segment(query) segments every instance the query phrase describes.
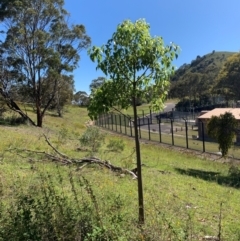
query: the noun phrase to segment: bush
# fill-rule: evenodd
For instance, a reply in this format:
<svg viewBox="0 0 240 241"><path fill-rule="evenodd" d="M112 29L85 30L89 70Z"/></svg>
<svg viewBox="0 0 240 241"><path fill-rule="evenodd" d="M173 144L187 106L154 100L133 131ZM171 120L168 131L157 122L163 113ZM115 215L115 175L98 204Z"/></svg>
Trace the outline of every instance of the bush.
<svg viewBox="0 0 240 241"><path fill-rule="evenodd" d="M105 138L105 134L101 132L99 128L95 126L89 126L85 132L83 134L80 139L80 144L83 146L90 147L92 152L94 152L98 151L98 150L104 142Z"/></svg>
<svg viewBox="0 0 240 241"><path fill-rule="evenodd" d="M222 156L225 157L228 153L229 148L232 146L233 142L233 138L235 137L238 124L238 123L234 116L229 112L224 113L226 114L222 114L218 117L219 116L213 116L209 121L207 125L207 127L208 135L212 138L216 139L219 145L219 149L222 153Z"/></svg>

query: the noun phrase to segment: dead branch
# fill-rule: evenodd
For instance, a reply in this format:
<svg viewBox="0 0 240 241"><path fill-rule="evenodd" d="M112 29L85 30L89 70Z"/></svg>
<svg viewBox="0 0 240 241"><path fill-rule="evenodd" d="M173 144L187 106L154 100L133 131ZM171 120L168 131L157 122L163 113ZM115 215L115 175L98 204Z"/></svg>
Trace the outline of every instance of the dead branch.
<svg viewBox="0 0 240 241"><path fill-rule="evenodd" d="M102 160L96 157L86 157L81 159L77 159L71 158L64 154L60 152L52 145L50 141L45 134L44 136L47 143L53 150L56 154L56 155L43 151L38 151L26 149L17 149L19 148L8 149L8 151L15 152L17 152L17 154L24 153L32 153L40 155L45 157L46 158L51 160L51 161L60 163L64 165L74 164L78 166L77 170L81 170L85 167L90 164L96 164L100 166L108 169L114 172L122 173L132 175L133 179L137 179L137 175L133 171L113 165L108 161Z"/></svg>

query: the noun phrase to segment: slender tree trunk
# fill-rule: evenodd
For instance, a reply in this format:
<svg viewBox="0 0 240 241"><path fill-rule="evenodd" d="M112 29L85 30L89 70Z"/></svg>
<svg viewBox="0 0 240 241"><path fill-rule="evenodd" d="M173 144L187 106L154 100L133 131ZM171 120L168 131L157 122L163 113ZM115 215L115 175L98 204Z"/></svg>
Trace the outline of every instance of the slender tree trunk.
<svg viewBox="0 0 240 241"><path fill-rule="evenodd" d="M138 133L137 115L136 98L137 97L133 97L133 105L134 119L134 123L135 141L136 152L137 164L137 168L138 192L139 210L139 224L144 224L144 204L143 195L142 176L142 172L141 168L142 168L141 164L141 160L140 147Z"/></svg>
<svg viewBox="0 0 240 241"><path fill-rule="evenodd" d="M37 127L42 127L42 125L44 113L45 112L41 111L42 104L41 99L41 90L42 84L40 76L40 74L38 71L38 81L39 79L38 83L35 88L35 94L34 92L35 98L37 119Z"/></svg>

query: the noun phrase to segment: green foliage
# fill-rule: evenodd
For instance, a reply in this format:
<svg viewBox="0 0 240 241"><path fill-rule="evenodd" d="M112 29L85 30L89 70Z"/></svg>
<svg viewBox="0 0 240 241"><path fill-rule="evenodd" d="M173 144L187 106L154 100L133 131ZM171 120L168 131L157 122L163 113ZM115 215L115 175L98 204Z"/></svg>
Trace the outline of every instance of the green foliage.
<svg viewBox="0 0 240 241"><path fill-rule="evenodd" d="M110 140L109 141L109 145L108 143L107 148L111 151L116 152L120 152L124 150L125 144L122 139L112 140L114 139Z"/></svg>
<svg viewBox="0 0 240 241"><path fill-rule="evenodd" d="M18 9L6 22L6 37L0 46L0 48L4 55L1 60L4 65L6 76L11 74L11 78L1 78L0 93L7 100L12 98L10 89L18 84L25 93L36 106L37 126L42 127L43 118L46 110L52 105L57 106L58 115L61 115L61 108L65 100L69 99L69 87L72 96L72 80L69 80L68 73L73 71L77 66L80 57L79 52L89 46L91 40L86 34L85 26L79 24L69 26L68 21L69 15L63 7L65 1L59 0L49 0L19 1L15 0L13 4L14 9ZM20 113L19 109L16 106L16 102L13 100L8 102L10 108Z"/></svg>
<svg viewBox="0 0 240 241"><path fill-rule="evenodd" d="M144 224L143 192L142 185L141 164L140 149L137 126L137 111L136 107L138 102L145 97L146 92L151 88L152 102L153 107L162 107L169 88L169 79L175 69L172 65L173 59L178 57L179 47L171 43L171 46L165 46L162 37L152 37L150 33L150 25L145 20L141 19L134 23L128 20L126 20L119 24L116 31L104 46L98 47L94 46L89 50L89 54L92 61L97 62L97 68L101 69L105 75L111 79L105 82L94 92L90 98L90 103L88 107L90 119L96 119L98 115L107 112L111 109L117 107L126 109L133 105L135 142L138 174L139 215L139 222Z"/></svg>
<svg viewBox="0 0 240 241"><path fill-rule="evenodd" d="M104 142L105 136L105 134L101 132L101 131L98 127L94 126L89 126L83 134L80 139L80 144L85 147L90 147L92 152L94 152L98 151L98 150Z"/></svg>
<svg viewBox="0 0 240 241"><path fill-rule="evenodd" d="M172 60L178 56L179 47L173 44L169 46L165 46L162 37L152 37L150 34L150 25L141 19L133 23L131 21L127 20L117 26L117 29L112 38L106 44L101 47L94 46L90 49L89 54L92 61L97 62L97 68L101 69L104 74L108 76L110 80L106 82L91 96L89 109L89 116L96 119L97 115L107 111L114 106L119 106L122 108L127 108L131 105L133 105L133 98L144 98L147 90L151 87L152 103L156 105L161 105L167 93L169 85L169 77L174 72L174 68L171 64Z"/></svg>
<svg viewBox="0 0 240 241"><path fill-rule="evenodd" d="M88 106L89 102L89 98L88 94L84 91L79 91L73 95L73 99L75 103L76 104L80 106Z"/></svg>
<svg viewBox="0 0 240 241"><path fill-rule="evenodd" d="M175 73L171 78L171 86L169 94L170 98L178 98L182 100L185 98L193 99L197 99L202 102L204 100L204 96L208 97L212 97L212 93L213 94L217 95L215 86L217 82L217 77L221 69L226 61L228 57L229 57L235 54L232 52L212 52L201 57L199 56L189 64L185 64L178 68Z"/></svg>
<svg viewBox="0 0 240 241"><path fill-rule="evenodd" d="M69 133L68 129L66 127L62 127L58 133L58 142L59 144L63 144L65 141L66 143L67 137Z"/></svg>
<svg viewBox="0 0 240 241"><path fill-rule="evenodd" d="M230 148L233 143L233 138L235 137L238 125L237 121L231 113L227 112L225 114L221 114L219 117L215 116L212 117L209 121L207 126L208 134L212 138L216 139L219 145L219 150L221 150L223 158L224 157L228 154L229 147Z"/></svg>
<svg viewBox="0 0 240 241"><path fill-rule="evenodd" d="M96 230L104 230L100 223L95 221L98 216L97 210L95 210L96 206L92 205L87 199L82 196L84 191L86 196L92 190L90 184L84 179L74 179L71 172L69 173L68 184L70 184L71 192L66 195L65 191L58 188L59 185L63 189L63 176L58 172L58 182L48 173L40 173L38 175L39 185L33 184L26 194L21 188L21 183L15 184L14 188L15 190L13 197L13 200L8 207L2 206L3 202L1 198L2 215L4 211L5 215L0 217L1 228L0 229L0 240L47 240L51 241L58 240L94 240L96 239L89 239L89 237L101 238L95 240L106 240L107 232L100 233L96 234Z"/></svg>
<svg viewBox="0 0 240 241"><path fill-rule="evenodd" d="M16 11L18 10L18 5L22 3L20 2L24 2L20 0L0 0L0 21L4 20L4 18L8 18L12 16L15 12Z"/></svg>
<svg viewBox="0 0 240 241"><path fill-rule="evenodd" d="M226 100L232 99L235 100L240 100L240 87L239 89L240 83L240 52L229 57L222 68L217 77L217 82L215 88L215 92L224 96Z"/></svg>
<svg viewBox="0 0 240 241"><path fill-rule="evenodd" d="M104 77L99 77L96 79L92 80L92 81L89 87L90 87L90 90L92 94L97 88L98 88L102 86L102 85L106 80L106 78Z"/></svg>

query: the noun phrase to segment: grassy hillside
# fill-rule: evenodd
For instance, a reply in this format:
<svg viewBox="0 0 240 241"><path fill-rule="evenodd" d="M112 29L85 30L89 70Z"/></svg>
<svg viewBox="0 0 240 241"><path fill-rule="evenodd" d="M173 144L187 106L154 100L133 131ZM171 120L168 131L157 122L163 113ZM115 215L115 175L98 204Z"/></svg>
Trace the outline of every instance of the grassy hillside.
<svg viewBox="0 0 240 241"><path fill-rule="evenodd" d="M1 156L0 169L0 192L1 196L0 209L0 240L121 240L147 240L152 241L181 240L202 240L206 236L221 236L222 240L235 241L240 239L240 205L239 175L236 163L229 174L230 163L224 160L209 161L205 158L168 147L145 142L141 143L143 170L143 178L145 205L146 223L144 227L139 228L137 224L138 217L137 196L137 182L126 174L116 173L96 165L89 165L81 168L77 165L63 165L56 162L55 158L47 158L39 152L54 153L43 137L44 133L56 148L61 152L76 159L92 155L108 161L115 165L130 169L135 167L134 139L103 131L106 137L97 153L91 153L84 147L80 146L79 138L86 130L87 113L86 109L73 106L69 106L63 118L55 117L53 113L48 112L42 129L26 125L14 126L0 125ZM110 151L107 146L111 140L122 140L125 145L124 151L120 152ZM26 151L34 149L35 153Z"/></svg>
<svg viewBox="0 0 240 241"><path fill-rule="evenodd" d="M172 77L172 81L178 81L185 78L184 77L184 76L189 73L195 73L204 74L213 80L217 75L223 65L228 57L236 53L234 52L222 52L212 51L214 52L201 56L197 56L196 59L191 62L192 63L182 65L176 72L174 76Z"/></svg>

